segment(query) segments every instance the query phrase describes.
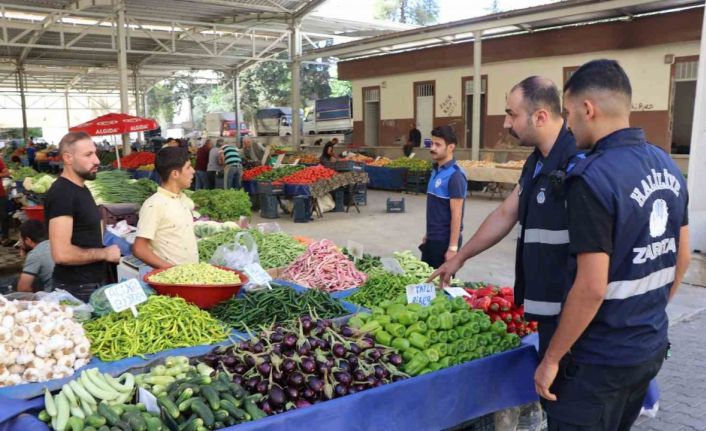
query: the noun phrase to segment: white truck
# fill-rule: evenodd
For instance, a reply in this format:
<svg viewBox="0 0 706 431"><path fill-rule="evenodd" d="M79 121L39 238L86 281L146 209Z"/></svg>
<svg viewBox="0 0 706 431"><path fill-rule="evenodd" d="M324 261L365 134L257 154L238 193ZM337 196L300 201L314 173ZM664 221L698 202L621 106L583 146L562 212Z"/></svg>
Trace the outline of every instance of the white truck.
<svg viewBox="0 0 706 431"><path fill-rule="evenodd" d="M317 100L313 111L308 114L304 124L304 133L310 135L332 133L350 133L353 129L353 122L352 99L349 95L339 97Z"/></svg>
<svg viewBox="0 0 706 431"><path fill-rule="evenodd" d="M258 136L287 136L292 134L292 110L288 107L271 107L269 108L259 109L256 114L255 123L256 132ZM303 119L303 111L300 110L299 116Z"/></svg>

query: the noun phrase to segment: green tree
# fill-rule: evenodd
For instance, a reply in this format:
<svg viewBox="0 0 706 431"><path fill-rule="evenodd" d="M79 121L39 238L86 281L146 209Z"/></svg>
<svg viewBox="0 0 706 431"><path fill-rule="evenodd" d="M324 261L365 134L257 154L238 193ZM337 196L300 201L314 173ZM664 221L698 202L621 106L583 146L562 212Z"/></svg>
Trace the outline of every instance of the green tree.
<svg viewBox="0 0 706 431"><path fill-rule="evenodd" d="M377 20L378 19L410 24L427 25L433 24L438 22L439 12L438 0L376 0L374 15Z"/></svg>
<svg viewBox="0 0 706 431"><path fill-rule="evenodd" d="M352 86L350 81L341 80L335 79L331 79L329 83L331 90L331 97L348 96L352 96Z"/></svg>

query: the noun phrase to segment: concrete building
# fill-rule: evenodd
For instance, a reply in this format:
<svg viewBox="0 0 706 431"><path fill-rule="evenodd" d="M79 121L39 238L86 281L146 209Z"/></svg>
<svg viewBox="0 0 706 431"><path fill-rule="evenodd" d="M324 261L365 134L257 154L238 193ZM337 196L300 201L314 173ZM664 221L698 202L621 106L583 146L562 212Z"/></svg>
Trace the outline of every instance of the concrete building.
<svg viewBox="0 0 706 431"><path fill-rule="evenodd" d="M552 78L560 88L573 71L586 61L598 58L618 59L629 75L633 86L633 111L631 119L634 126L644 128L650 141L672 153L686 173L691 136L703 12L703 8L692 8L610 21L571 26L499 37L484 37L481 66L482 81L481 102L481 153L496 153L496 159L507 157L508 149L517 149L517 143L503 129L505 97L513 85L529 75L541 75ZM401 136L405 140L411 125L415 123L425 137L429 137L431 128L444 124L454 124L460 141L459 158L470 158L473 90L473 41L345 61L338 64L339 79L352 80L354 115L354 143L377 147L380 155L397 155L399 145L394 141ZM522 156L522 151L512 151L516 159Z"/></svg>

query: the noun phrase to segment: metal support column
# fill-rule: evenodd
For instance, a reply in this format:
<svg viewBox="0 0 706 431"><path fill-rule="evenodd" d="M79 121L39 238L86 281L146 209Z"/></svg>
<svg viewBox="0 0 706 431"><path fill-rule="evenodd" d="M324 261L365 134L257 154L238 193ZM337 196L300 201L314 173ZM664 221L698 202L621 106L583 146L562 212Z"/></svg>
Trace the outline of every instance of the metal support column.
<svg viewBox="0 0 706 431"><path fill-rule="evenodd" d="M18 85L20 94L21 106L22 121L23 127L23 138L26 145L29 140L28 128L27 121L26 110L27 110L25 94L25 87L26 83L25 78L25 73L23 65L19 64L17 69Z"/></svg>
<svg viewBox="0 0 706 431"><path fill-rule="evenodd" d="M127 45L126 33L125 24L126 26L125 13L125 4L124 0L120 0L118 5L117 14L117 28L118 50L118 61L119 83L120 98L121 112L125 114L129 114L128 85ZM130 149L129 134L122 134L123 151L125 155L130 154Z"/></svg>
<svg viewBox="0 0 706 431"><path fill-rule="evenodd" d="M134 93L135 109L136 116L145 116L143 110L142 112L141 99L139 89L138 69L134 68L132 72Z"/></svg>
<svg viewBox="0 0 706 431"><path fill-rule="evenodd" d="M706 253L706 187L702 187L706 180L706 15L702 27L695 102L688 170L688 187L690 195L689 202L689 217L691 248Z"/></svg>
<svg viewBox="0 0 706 431"><path fill-rule="evenodd" d="M473 42L473 64L474 68L473 81L472 128L471 160L479 160L481 136L481 109L482 87L481 64L481 45L482 31L475 31Z"/></svg>
<svg viewBox="0 0 706 431"><path fill-rule="evenodd" d="M290 48L291 64L291 71L292 81L291 85L292 131L292 145L294 149L298 149L300 144L302 120L300 116L300 109L301 63L302 47L301 22L298 20L294 20L291 27L291 44Z"/></svg>
<svg viewBox="0 0 706 431"><path fill-rule="evenodd" d="M233 72L232 81L234 96L234 117L236 128L236 143L242 144L241 139L241 135L240 124L242 120L240 114L240 94L239 87L240 83L239 76L239 70L237 69Z"/></svg>
<svg viewBox="0 0 706 431"><path fill-rule="evenodd" d="M64 96L65 100L65 108L66 116L67 132L70 127L71 127L70 112L69 93L68 88L65 92Z"/></svg>

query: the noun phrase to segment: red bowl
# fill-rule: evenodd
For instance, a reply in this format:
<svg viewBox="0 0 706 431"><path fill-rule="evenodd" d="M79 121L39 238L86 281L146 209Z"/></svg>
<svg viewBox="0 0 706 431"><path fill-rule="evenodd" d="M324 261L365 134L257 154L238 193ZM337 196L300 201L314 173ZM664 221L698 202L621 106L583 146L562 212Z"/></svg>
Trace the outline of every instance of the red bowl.
<svg viewBox="0 0 706 431"><path fill-rule="evenodd" d="M240 283L234 284L206 285L189 284L173 285L149 281L149 277L164 271L166 269L156 269L146 274L143 278L146 283L161 295L174 296L180 297L189 302L203 309L210 308L221 302L229 299L233 296L238 294L242 286L248 283L248 279L246 275L239 271L224 267L216 266L217 268L236 273L240 279Z"/></svg>

